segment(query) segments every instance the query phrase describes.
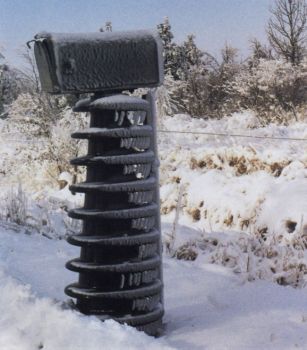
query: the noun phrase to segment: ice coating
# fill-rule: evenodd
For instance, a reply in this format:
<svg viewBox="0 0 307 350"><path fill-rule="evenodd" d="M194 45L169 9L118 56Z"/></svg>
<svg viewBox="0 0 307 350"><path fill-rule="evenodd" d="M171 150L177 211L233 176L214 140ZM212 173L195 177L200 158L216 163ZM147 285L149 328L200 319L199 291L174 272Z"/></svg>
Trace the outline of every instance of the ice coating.
<svg viewBox="0 0 307 350"><path fill-rule="evenodd" d="M148 30L139 30L141 31L82 33L53 33L41 32L35 36L35 54L43 91L55 93L68 93L124 90L142 87L155 87L163 83L163 70L162 45L158 33Z"/></svg>
<svg viewBox="0 0 307 350"><path fill-rule="evenodd" d="M116 41L120 40L124 41L128 41L132 39L148 37L149 38L154 37L157 39L159 38L158 33L154 30L136 30L132 31L128 31L108 32L99 32L77 33L55 33L44 31L40 32L34 36L35 40L50 39L55 41L59 43L59 44L74 43L80 44L88 41L89 40L96 40L100 42L101 40L106 41Z"/></svg>
<svg viewBox="0 0 307 350"><path fill-rule="evenodd" d="M109 96L101 98L100 98L94 101L90 104L90 108L97 109L120 110L148 110L149 106L149 102L145 100L138 97L130 96L122 94L118 94L116 95Z"/></svg>

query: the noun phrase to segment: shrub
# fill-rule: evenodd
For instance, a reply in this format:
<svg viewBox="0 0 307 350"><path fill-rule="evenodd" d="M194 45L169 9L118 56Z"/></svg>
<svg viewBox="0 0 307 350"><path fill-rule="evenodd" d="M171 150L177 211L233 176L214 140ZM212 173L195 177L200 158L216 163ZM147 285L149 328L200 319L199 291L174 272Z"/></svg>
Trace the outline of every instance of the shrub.
<svg viewBox="0 0 307 350"><path fill-rule="evenodd" d="M20 183L17 190L15 190L11 189L8 196L6 204L6 219L10 221L19 225L23 225L26 223L27 215L27 199L26 195L22 189L22 187Z"/></svg>
<svg viewBox="0 0 307 350"><path fill-rule="evenodd" d="M257 66L250 67L245 67L228 86L232 100L237 109L250 109L255 110L262 124L264 125L270 122L277 122L286 124L292 119L298 120L299 116L299 112L303 107L306 102L306 94L305 89L307 78L307 64L304 60L300 65L296 66L281 61L260 59Z"/></svg>

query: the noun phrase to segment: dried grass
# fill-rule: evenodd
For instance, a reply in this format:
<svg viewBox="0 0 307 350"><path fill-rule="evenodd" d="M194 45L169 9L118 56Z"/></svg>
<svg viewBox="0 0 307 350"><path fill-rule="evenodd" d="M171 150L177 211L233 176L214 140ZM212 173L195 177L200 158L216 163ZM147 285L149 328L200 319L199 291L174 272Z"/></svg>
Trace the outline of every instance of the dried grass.
<svg viewBox="0 0 307 350"><path fill-rule="evenodd" d="M202 158L198 159L191 157L190 162L190 169L194 170L197 169L208 170L212 169L223 170L227 168L232 168L236 176L240 176L250 174L259 171L265 171L271 174L275 177L279 177L283 169L291 163L291 161L285 160L279 162L273 161L271 162L262 160L254 155L250 157L243 155L240 156L223 154L216 156L216 154L205 154Z"/></svg>

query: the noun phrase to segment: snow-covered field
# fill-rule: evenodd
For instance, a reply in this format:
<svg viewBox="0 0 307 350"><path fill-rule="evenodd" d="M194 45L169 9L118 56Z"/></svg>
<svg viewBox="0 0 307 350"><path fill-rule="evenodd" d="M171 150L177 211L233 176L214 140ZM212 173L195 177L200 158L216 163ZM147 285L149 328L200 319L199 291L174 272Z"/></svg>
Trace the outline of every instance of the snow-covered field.
<svg viewBox="0 0 307 350"><path fill-rule="evenodd" d="M5 122L1 122L2 136L0 143L0 187L1 191L0 224L0 349L10 350L51 349L187 349L307 349L307 301L306 286L307 258L306 254L307 234L307 141L260 139L167 133L158 133L161 163L161 208L163 227L165 299L165 333L161 338L155 339L112 321L102 323L73 311L63 291L64 287L76 279L76 275L63 268L66 261L78 255L78 250L61 239L71 230L76 230L78 225L66 218L66 209L83 199L69 194L67 186L59 190L57 180L70 181L66 173L59 179L52 179L47 160L42 163L35 153L45 146L33 146L20 135L8 134ZM164 130L238 134L286 138L307 139L307 123L298 122L287 127L272 125L261 129L252 113L245 113L218 120L197 120L184 115L162 118L158 128ZM17 208L19 212L20 223L12 222ZM23 184L23 191L16 192L18 180Z"/></svg>

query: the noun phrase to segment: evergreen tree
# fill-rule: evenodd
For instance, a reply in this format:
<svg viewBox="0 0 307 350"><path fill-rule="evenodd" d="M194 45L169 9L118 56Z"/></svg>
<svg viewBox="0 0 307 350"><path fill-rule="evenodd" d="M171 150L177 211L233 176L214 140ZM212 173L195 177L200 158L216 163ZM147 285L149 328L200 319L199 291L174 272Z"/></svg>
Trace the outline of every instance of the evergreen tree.
<svg viewBox="0 0 307 350"><path fill-rule="evenodd" d="M171 25L170 25L168 17L166 17L163 22L157 26L159 35L160 35L163 45L164 69L166 75L168 74L172 76L175 80L182 80L184 73L184 55L183 48L175 43L173 41L174 36L171 30Z"/></svg>
<svg viewBox="0 0 307 350"><path fill-rule="evenodd" d="M203 58L204 54L197 46L195 42L195 37L193 34L189 35L188 34L187 40L183 43L183 47L186 66L188 70L192 68L204 66L203 65L202 56Z"/></svg>
<svg viewBox="0 0 307 350"><path fill-rule="evenodd" d="M163 43L163 46L166 52L169 49L172 43L172 40L174 37L173 33L171 31L171 25L170 25L168 17L165 17L164 22L160 24L157 26L159 34Z"/></svg>

